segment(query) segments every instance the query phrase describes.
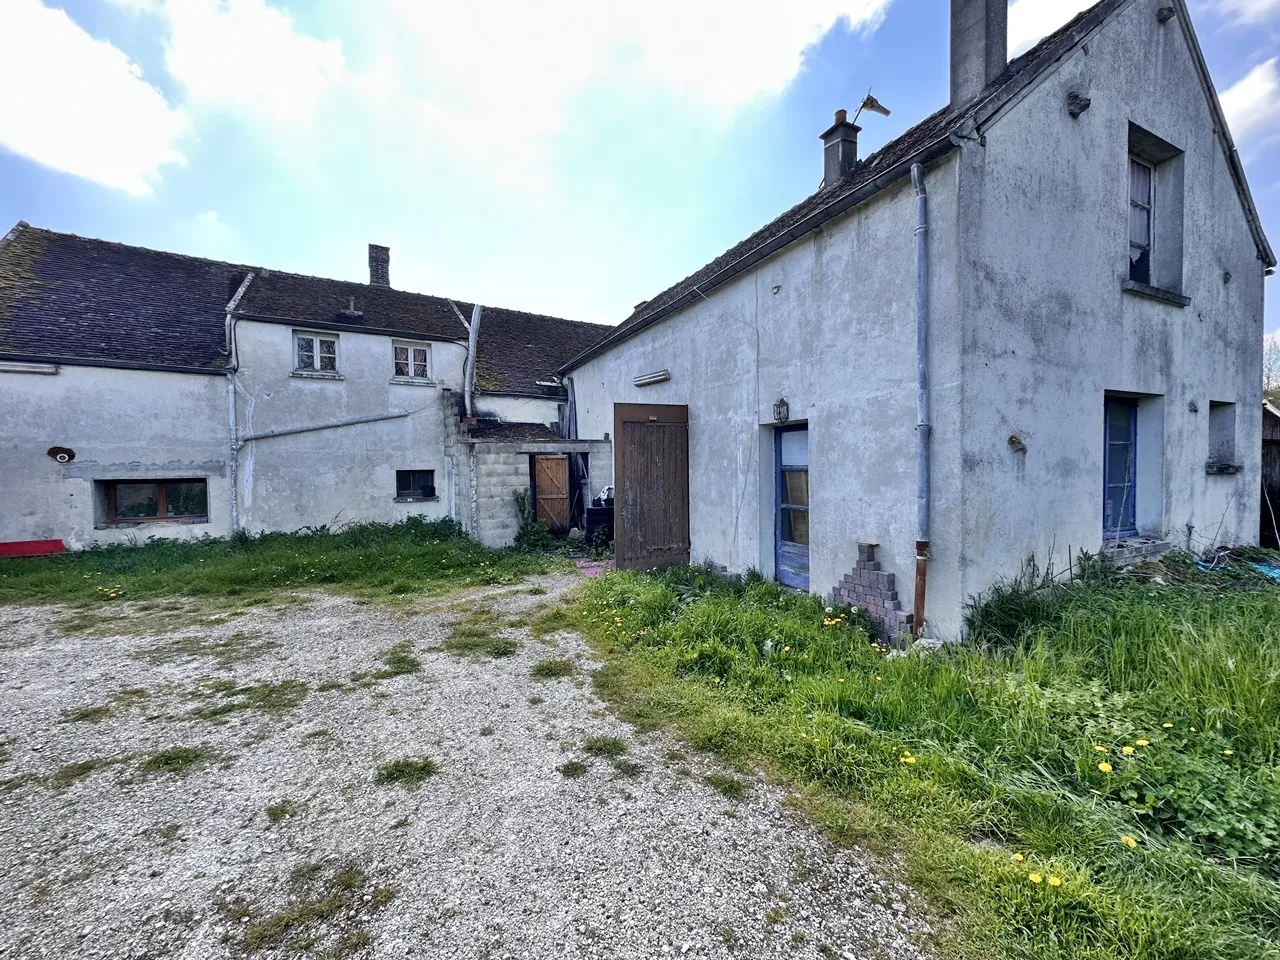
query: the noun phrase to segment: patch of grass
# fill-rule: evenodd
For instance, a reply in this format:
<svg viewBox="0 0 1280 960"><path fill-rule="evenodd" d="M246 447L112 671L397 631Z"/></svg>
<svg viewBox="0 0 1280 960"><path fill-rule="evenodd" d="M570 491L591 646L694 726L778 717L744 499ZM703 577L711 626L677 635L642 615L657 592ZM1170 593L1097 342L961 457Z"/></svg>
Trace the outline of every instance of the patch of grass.
<svg viewBox="0 0 1280 960"><path fill-rule="evenodd" d="M199 746L175 746L152 753L143 760L141 767L144 773L157 774L184 775L190 772L197 766L211 759L213 754L206 748Z"/></svg>
<svg viewBox="0 0 1280 960"><path fill-rule="evenodd" d="M531 676L535 679L552 679L573 676L576 672L576 667L572 661L565 659L552 659L541 661L534 665L531 671Z"/></svg>
<svg viewBox="0 0 1280 960"><path fill-rule="evenodd" d="M744 801L749 793L746 784L741 780L732 776L717 772L713 772L703 777L706 783L728 799L740 802Z"/></svg>
<svg viewBox="0 0 1280 960"><path fill-rule="evenodd" d="M449 638L443 644L443 649L449 653L474 659L507 657L517 653L518 643L512 639L493 636L488 627L468 624L454 627Z"/></svg>
<svg viewBox="0 0 1280 960"><path fill-rule="evenodd" d="M546 702L544 697L537 695L533 695L528 698L529 705L536 706Z"/></svg>
<svg viewBox="0 0 1280 960"><path fill-rule="evenodd" d="M189 715L196 718L210 720L220 720L239 711L252 710L275 714L294 709L305 699L309 689L308 685L300 681L292 680L245 685L238 685L228 679L205 683L203 693L206 697L215 698L221 702L193 710Z"/></svg>
<svg viewBox="0 0 1280 960"><path fill-rule="evenodd" d="M97 704L65 709L61 712L59 722L64 723L81 722L97 723L111 716L111 706L103 704Z"/></svg>
<svg viewBox="0 0 1280 960"><path fill-rule="evenodd" d="M382 653L380 658L386 666L370 675L375 679L387 679L397 676L420 672L422 668L421 662L413 653L413 645L407 641L402 641Z"/></svg>
<svg viewBox="0 0 1280 960"><path fill-rule="evenodd" d="M974 610L972 643L922 656L888 657L855 611L825 611L821 602L755 579L733 580L684 569L657 575L611 573L585 585L577 619L608 664L594 674L595 686L622 718L669 730L738 768L759 765L797 790L796 804L838 841L893 851L904 858L907 878L941 919L940 953L954 957L1030 956L1069 960L1259 960L1272 957L1280 912L1280 686L1280 590L1248 572L1205 575L1177 556L1152 571L1091 571L1084 581L1056 588L1029 583L1011 585Z"/></svg>
<svg viewBox="0 0 1280 960"><path fill-rule="evenodd" d="M529 627L531 634L536 638L544 638L554 633L575 629L575 619L571 608L566 606L552 606L537 611L532 620Z"/></svg>
<svg viewBox="0 0 1280 960"><path fill-rule="evenodd" d="M403 829L409 827L411 823L410 817L403 816L390 825L390 829Z"/></svg>
<svg viewBox="0 0 1280 960"><path fill-rule="evenodd" d="M111 609L126 601L172 596L207 599L234 598L238 608L261 600L279 590L334 589L381 601L410 594L428 595L466 587L515 583L529 575L570 569L564 558L486 548L464 535L454 520L432 521L412 518L397 524L359 524L335 532L326 527L295 534L272 533L195 541L153 540L143 546L113 546L46 557L0 560L0 603L67 603Z"/></svg>
<svg viewBox="0 0 1280 960"><path fill-rule="evenodd" d="M79 780L99 770L123 761L119 759L101 757L75 761L62 766L49 778L52 785L60 789L68 787Z"/></svg>
<svg viewBox="0 0 1280 960"><path fill-rule="evenodd" d="M644 769L643 765L638 762L626 757L619 757L613 761L613 766L615 770L620 776L627 777L635 777L640 775Z"/></svg>
<svg viewBox="0 0 1280 960"><path fill-rule="evenodd" d="M304 809L306 805L285 799L266 806L265 811L268 822L273 825L297 815Z"/></svg>
<svg viewBox="0 0 1280 960"><path fill-rule="evenodd" d="M495 730L491 725L486 725L479 730L479 735L485 737L492 736L495 734Z"/></svg>
<svg viewBox="0 0 1280 960"><path fill-rule="evenodd" d="M371 893L370 906L374 909L379 909L386 906L394 900L399 893L394 886L377 886Z"/></svg>
<svg viewBox="0 0 1280 960"><path fill-rule="evenodd" d="M327 729L321 728L305 732L300 739L304 742L331 737L331 732Z"/></svg>
<svg viewBox="0 0 1280 960"><path fill-rule="evenodd" d="M594 736L583 742L582 751L590 755L613 759L620 757L627 752L627 744L618 737L606 736Z"/></svg>
<svg viewBox="0 0 1280 960"><path fill-rule="evenodd" d="M589 769L588 765L582 761L578 760L569 760L557 767L556 770L567 778L577 778L586 774Z"/></svg>
<svg viewBox="0 0 1280 960"><path fill-rule="evenodd" d="M438 764L430 757L418 757L416 758L402 758L383 765L378 768L374 777L375 783L386 785L398 785L411 788L417 786L438 772Z"/></svg>
<svg viewBox="0 0 1280 960"><path fill-rule="evenodd" d="M201 658L211 659L222 669L258 659L280 646L277 642L265 639L257 635L238 631L227 637L218 639L201 636L184 636L145 648L135 653L135 657L154 665Z"/></svg>
<svg viewBox="0 0 1280 960"><path fill-rule="evenodd" d="M180 839L181 825L177 823L170 823L146 828L142 833L160 846L166 846Z"/></svg>
<svg viewBox="0 0 1280 960"><path fill-rule="evenodd" d="M316 687L316 692L322 692L341 691L346 689L346 684L339 680L333 679L328 679L319 683Z"/></svg>

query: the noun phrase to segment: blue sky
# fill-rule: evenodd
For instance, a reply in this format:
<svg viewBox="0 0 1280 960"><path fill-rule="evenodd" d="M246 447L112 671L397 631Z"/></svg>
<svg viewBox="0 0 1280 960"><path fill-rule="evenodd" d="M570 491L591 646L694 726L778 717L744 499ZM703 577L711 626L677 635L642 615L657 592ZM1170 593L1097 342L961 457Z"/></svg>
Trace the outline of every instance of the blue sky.
<svg viewBox="0 0 1280 960"><path fill-rule="evenodd" d="M702 265L817 187L821 169L819 135L837 107L854 108L870 85L894 114L866 119L859 149L868 153L947 101L947 22L945 0L716 0L607 4L582 0L477 0L465 5L398 0L0 0L0 60L24 88L0 100L0 231L20 219L58 230L298 272L364 280L367 242L391 245L394 286L580 319L616 324L631 308ZM1280 248L1280 0L1192 0L1193 17L1272 242ZM1014 0L1010 13L1011 53L1016 53L1087 5L1087 0ZM1280 329L1280 283L1268 282L1267 330Z"/></svg>

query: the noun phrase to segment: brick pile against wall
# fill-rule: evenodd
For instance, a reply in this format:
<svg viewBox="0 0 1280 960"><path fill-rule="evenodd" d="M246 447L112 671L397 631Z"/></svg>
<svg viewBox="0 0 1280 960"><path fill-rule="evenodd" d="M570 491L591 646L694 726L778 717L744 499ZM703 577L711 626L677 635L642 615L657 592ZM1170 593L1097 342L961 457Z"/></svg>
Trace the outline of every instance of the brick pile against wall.
<svg viewBox="0 0 1280 960"><path fill-rule="evenodd" d="M836 603L847 604L863 608L883 626L883 638L895 643L901 634L911 634L914 615L903 610L897 593L895 575L881 569L881 563L875 560L875 543L858 543L858 560L854 570L840 581L832 593L831 600Z"/></svg>

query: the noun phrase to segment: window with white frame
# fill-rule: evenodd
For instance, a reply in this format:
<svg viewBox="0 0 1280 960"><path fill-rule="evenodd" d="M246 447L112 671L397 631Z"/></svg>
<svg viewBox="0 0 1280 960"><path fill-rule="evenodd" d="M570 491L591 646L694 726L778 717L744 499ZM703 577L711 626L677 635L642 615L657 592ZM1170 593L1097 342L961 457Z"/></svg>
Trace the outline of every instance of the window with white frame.
<svg viewBox="0 0 1280 960"><path fill-rule="evenodd" d="M393 344L393 376L398 379L410 379L430 382L431 378L430 361L430 348L428 344L396 341Z"/></svg>
<svg viewBox="0 0 1280 960"><path fill-rule="evenodd" d="M1129 237L1130 250L1129 263L1129 279L1139 283L1152 284L1152 222L1154 206L1155 167L1140 158L1130 156Z"/></svg>
<svg viewBox="0 0 1280 960"><path fill-rule="evenodd" d="M338 373L338 340L336 336L319 334L300 331L294 331L296 365L295 370L303 372Z"/></svg>

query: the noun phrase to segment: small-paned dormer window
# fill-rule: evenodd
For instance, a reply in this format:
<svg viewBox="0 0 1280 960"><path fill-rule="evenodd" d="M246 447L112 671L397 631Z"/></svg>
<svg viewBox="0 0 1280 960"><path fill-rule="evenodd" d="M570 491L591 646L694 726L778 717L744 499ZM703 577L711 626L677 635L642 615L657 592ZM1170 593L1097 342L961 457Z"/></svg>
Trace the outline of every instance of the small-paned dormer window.
<svg viewBox="0 0 1280 960"><path fill-rule="evenodd" d="M337 373L337 338L335 337L295 331L296 370L326 373Z"/></svg>
<svg viewBox="0 0 1280 960"><path fill-rule="evenodd" d="M1152 221L1154 205L1155 169L1151 164L1135 157L1130 157L1129 242L1130 246L1129 269L1129 279L1144 284L1152 284L1151 258L1152 254Z"/></svg>
<svg viewBox="0 0 1280 960"><path fill-rule="evenodd" d="M393 342L393 377L429 381L431 377L430 364L430 349L428 344L399 342Z"/></svg>

